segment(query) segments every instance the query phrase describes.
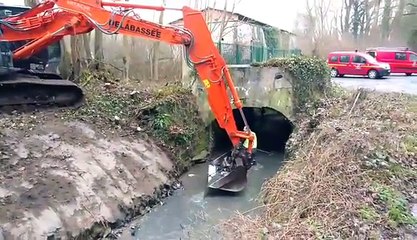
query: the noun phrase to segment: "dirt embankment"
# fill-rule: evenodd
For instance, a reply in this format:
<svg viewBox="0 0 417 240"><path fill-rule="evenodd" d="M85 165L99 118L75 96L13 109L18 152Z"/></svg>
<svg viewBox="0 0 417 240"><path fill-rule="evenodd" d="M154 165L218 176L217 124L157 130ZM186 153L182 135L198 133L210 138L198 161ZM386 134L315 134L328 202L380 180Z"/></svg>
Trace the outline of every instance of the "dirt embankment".
<svg viewBox="0 0 417 240"><path fill-rule="evenodd" d="M383 94L361 91L352 93L343 92L336 97L322 100L318 106L312 107L310 113L301 115L296 125L298 129L291 138L288 144L288 161L280 172L264 185L261 198L264 204L264 214L258 218L252 218L245 216L237 216L226 223L225 235L230 239L378 239L417 239L417 219L417 97L398 94Z"/></svg>
<svg viewBox="0 0 417 240"><path fill-rule="evenodd" d="M113 81L101 75L86 78L84 89L87 96L86 103L81 109L8 115L0 117L0 181L0 239L44 239L48 236L60 237L64 239L69 236L88 236L94 239L100 236L112 237L112 227L119 226L133 217L144 213L179 186L174 177L179 171L189 166L189 160L207 147L208 140L202 136L208 136L200 129L201 123L193 96L189 91L180 88L168 86L160 89L135 91L135 87Z"/></svg>

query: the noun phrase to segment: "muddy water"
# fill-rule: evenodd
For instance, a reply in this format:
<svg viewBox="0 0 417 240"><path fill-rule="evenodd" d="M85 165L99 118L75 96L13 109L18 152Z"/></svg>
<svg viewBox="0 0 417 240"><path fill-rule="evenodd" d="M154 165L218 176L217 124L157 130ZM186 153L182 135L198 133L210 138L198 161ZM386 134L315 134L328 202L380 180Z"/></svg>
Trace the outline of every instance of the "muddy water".
<svg viewBox="0 0 417 240"><path fill-rule="evenodd" d="M255 213L254 209L259 205L256 199L259 193L260 188L265 179L269 178L275 174L281 165L283 160L283 154L276 153L272 154L258 153L258 165L251 170L248 176L248 185L245 191L237 195L212 194L206 195L205 192L207 180L207 164L199 164L182 177L184 189L178 191L171 197L167 199L165 205L160 206L155 208L142 219L138 222L137 229L131 239L159 239L163 240L170 239L220 239L216 236L215 225L231 216L235 211ZM125 235L122 239L127 239Z"/></svg>

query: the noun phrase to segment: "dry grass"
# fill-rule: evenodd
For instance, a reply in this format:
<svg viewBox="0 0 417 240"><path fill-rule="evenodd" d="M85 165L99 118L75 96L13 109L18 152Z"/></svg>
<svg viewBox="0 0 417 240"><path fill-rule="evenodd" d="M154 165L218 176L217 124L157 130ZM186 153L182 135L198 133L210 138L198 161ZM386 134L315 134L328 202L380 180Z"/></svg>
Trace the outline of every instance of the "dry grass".
<svg viewBox="0 0 417 240"><path fill-rule="evenodd" d="M363 239L384 236L389 238L411 234L403 231L417 222L410 213L409 202L416 201L417 174L416 167L417 140L414 136L416 129L417 111L412 111L417 105L417 99L404 95L357 92L340 98L323 101L322 106L310 117L305 117L298 123L299 129L289 142L290 155L287 162L278 174L264 185L261 198L264 204L264 213L256 218L240 215L225 223L224 231L226 239L289 239L346 238Z"/></svg>

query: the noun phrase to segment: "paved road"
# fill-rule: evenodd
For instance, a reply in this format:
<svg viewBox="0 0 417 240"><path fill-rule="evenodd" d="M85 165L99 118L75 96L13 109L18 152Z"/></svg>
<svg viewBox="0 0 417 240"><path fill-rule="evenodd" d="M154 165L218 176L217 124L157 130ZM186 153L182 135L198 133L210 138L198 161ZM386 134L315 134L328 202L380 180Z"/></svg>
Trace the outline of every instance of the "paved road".
<svg viewBox="0 0 417 240"><path fill-rule="evenodd" d="M342 78L333 78L332 81L336 83L340 84L340 86L345 87L350 89L365 88L378 91L389 92L400 92L412 94L417 94L417 75L413 75L408 77L403 74L396 74L380 79L370 79L366 77L349 76L345 76Z"/></svg>

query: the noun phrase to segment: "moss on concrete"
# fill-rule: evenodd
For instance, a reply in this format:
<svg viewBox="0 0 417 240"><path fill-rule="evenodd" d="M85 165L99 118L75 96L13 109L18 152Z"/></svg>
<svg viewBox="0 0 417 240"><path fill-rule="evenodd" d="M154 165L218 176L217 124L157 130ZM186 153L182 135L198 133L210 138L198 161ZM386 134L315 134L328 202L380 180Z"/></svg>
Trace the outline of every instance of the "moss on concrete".
<svg viewBox="0 0 417 240"><path fill-rule="evenodd" d="M329 68L328 68L325 60L317 57L301 56L294 56L292 57L271 59L263 63L255 63L251 66L262 67L277 67L283 70L284 74L288 74L290 77L292 87L294 112L300 111L320 100L330 89L331 85Z"/></svg>
<svg viewBox="0 0 417 240"><path fill-rule="evenodd" d="M292 93L290 89L284 89L279 89L272 92L268 93L268 106L269 106L275 109L279 109L285 116L291 116L292 114L293 105L292 98Z"/></svg>

